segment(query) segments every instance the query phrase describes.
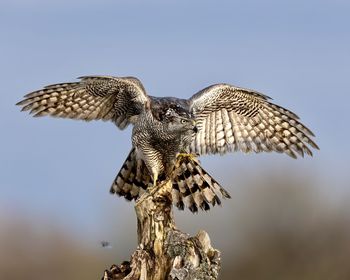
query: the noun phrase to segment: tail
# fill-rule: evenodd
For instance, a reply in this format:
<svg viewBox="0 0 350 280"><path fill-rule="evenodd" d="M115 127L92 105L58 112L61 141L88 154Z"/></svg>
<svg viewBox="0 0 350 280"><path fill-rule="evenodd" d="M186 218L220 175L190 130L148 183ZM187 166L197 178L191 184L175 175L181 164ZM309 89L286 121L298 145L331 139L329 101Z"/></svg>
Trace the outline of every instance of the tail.
<svg viewBox="0 0 350 280"><path fill-rule="evenodd" d="M210 205L215 206L216 204L221 205L221 201L220 198L231 198L228 192L214 179L201 167L198 160L194 157L181 157L181 158L176 165L173 177L173 185L172 196L173 202L179 209L183 210L185 206L192 212L197 212L199 208L206 211L210 209Z"/></svg>
<svg viewBox="0 0 350 280"><path fill-rule="evenodd" d="M221 205L221 198L230 198L228 192L217 183L200 165L197 159L193 157L182 157L177 163L173 172L172 179L173 183L172 196L173 203L182 211L186 206L192 212L196 212L200 209L205 210L210 210L210 205L215 206L216 204ZM152 186L152 180L147 168L143 160L137 159L136 154L134 149L132 149L113 183L109 192L125 197L129 201L136 199L144 193L148 187Z"/></svg>
<svg viewBox="0 0 350 280"><path fill-rule="evenodd" d="M119 195L130 201L136 199L144 193L149 186L152 186L152 182L151 177L145 164L143 160L137 159L134 147L130 152L122 167L119 172L112 185L110 189L110 193Z"/></svg>

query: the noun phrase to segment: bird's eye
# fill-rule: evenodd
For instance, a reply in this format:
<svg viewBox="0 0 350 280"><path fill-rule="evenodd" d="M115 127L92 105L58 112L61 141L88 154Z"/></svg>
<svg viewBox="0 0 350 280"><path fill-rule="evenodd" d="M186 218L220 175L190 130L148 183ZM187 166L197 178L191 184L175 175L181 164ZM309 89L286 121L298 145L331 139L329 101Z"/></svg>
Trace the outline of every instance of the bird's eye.
<svg viewBox="0 0 350 280"><path fill-rule="evenodd" d="M183 124L187 123L187 120L183 119L181 119L181 123Z"/></svg>

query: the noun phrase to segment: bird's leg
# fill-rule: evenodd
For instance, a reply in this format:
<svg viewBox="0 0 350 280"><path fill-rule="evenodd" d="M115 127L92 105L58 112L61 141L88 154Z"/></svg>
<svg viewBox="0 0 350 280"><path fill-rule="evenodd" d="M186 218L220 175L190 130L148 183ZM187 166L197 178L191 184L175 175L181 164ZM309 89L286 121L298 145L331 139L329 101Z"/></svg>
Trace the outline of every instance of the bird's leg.
<svg viewBox="0 0 350 280"><path fill-rule="evenodd" d="M150 165L148 171L149 169L151 177L153 180L153 186L148 188L149 189L154 189L152 188L156 187L157 183L159 177L160 169L158 165L152 165L154 166Z"/></svg>
<svg viewBox="0 0 350 280"><path fill-rule="evenodd" d="M152 189L156 186L158 178L158 173L155 173L153 176L153 184Z"/></svg>
<svg viewBox="0 0 350 280"><path fill-rule="evenodd" d="M137 206L142 203L145 199L157 192L159 188L159 186L157 186L158 174L157 170L151 169L153 174L152 175L151 177L153 178L153 186L148 187L143 195L137 199L135 206Z"/></svg>

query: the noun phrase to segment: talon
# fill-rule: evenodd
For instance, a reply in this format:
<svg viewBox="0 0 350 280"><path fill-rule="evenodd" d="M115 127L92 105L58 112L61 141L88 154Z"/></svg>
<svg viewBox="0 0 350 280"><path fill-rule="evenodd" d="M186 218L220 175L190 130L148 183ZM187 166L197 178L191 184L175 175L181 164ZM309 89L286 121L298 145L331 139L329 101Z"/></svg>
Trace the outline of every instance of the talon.
<svg viewBox="0 0 350 280"><path fill-rule="evenodd" d="M179 153L177 156L177 160L180 161L186 160L186 159L190 161L196 160L196 155L189 153Z"/></svg>

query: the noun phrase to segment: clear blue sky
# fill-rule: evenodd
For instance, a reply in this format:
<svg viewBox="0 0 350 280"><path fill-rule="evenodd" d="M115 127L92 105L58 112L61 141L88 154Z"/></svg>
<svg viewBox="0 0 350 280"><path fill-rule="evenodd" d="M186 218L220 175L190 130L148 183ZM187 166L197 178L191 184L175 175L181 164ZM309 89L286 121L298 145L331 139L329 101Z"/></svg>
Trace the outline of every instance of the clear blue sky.
<svg viewBox="0 0 350 280"><path fill-rule="evenodd" d="M295 161L281 155L233 155L203 158L203 165L220 181L227 184L225 172L230 171L231 176L240 176L240 171L253 170L259 174L268 168L271 173L276 166L284 166L303 176L316 176L320 181L329 183L327 191L337 195L349 192L349 150L350 56L350 2L345 0L243 1L89 1L2 0L0 4L0 73L1 77L0 128L1 132L0 159L0 212L6 216L42 217L53 220L74 232L84 231L88 235L102 237L109 231L102 232L100 226L108 227L106 213L115 213L115 221L122 220L125 215L133 215L131 205L108 194L109 187L130 149L130 129L122 132L110 123L95 122L91 123L49 118L33 119L13 105L25 94L51 83L73 81L78 75L103 74L120 76L133 75L141 80L150 95L188 97L212 83L225 82L258 90L274 98L275 102L296 112L315 133L321 150L314 157Z"/></svg>

